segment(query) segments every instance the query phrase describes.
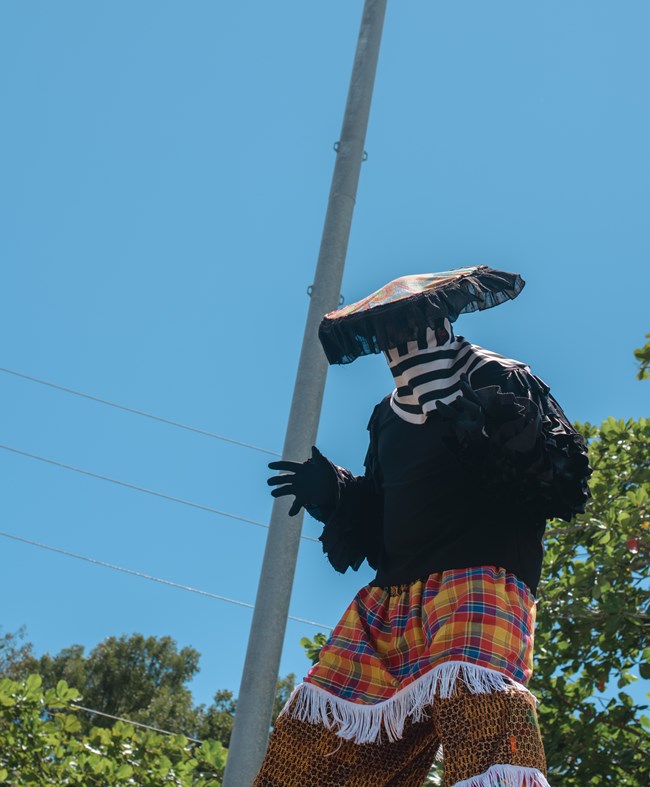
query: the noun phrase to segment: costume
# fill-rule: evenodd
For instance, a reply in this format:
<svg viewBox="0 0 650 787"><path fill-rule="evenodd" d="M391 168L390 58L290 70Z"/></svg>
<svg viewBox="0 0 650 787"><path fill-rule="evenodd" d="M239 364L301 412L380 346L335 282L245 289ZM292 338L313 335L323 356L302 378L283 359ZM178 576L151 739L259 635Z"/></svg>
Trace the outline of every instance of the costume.
<svg viewBox="0 0 650 787"><path fill-rule="evenodd" d="M325 525L319 540L336 571L356 570L365 559L377 572L375 579L357 594L321 652L319 660L293 694L276 725L256 787L327 784L420 787L435 756L443 755L446 787L479 787L486 785L545 787L545 763L533 698L525 687L531 675L536 592L541 570L543 533L547 517L569 518L583 509L588 496L586 447L545 385L523 363L494 354L454 335L451 324L459 313L492 306L517 295L524 283L518 276L481 267L399 279L360 302L325 317L320 337L330 362L348 362L361 355L383 351L395 380L396 389L375 408L369 423L370 441L362 477L332 464L315 449L306 464L279 462L271 466L294 473L270 479L276 494L295 494L294 514L302 505Z"/></svg>

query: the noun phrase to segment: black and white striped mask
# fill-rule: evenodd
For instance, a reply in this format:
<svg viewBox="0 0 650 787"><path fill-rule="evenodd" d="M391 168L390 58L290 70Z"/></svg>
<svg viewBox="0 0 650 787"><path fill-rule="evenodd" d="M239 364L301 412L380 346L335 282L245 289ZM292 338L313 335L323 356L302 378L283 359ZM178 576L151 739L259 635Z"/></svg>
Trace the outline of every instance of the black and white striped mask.
<svg viewBox="0 0 650 787"><path fill-rule="evenodd" d="M470 377L473 372L490 361L496 361L503 366L513 368L526 368L525 364L471 344L462 337L454 335L450 322L445 318L443 328L427 329L426 340L412 341L403 346L384 352L397 387L391 395L390 404L395 413L405 421L416 424L422 424L426 421L427 413L435 409L440 401L448 405L462 395L460 384L462 374Z"/></svg>

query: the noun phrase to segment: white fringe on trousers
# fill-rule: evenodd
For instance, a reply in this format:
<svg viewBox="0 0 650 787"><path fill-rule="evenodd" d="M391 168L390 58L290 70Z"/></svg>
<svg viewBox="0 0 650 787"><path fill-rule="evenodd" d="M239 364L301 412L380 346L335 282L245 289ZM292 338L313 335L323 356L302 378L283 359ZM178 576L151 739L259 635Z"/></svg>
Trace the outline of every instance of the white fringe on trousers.
<svg viewBox="0 0 650 787"><path fill-rule="evenodd" d="M452 787L551 787L542 773L537 769L506 764L498 764L492 766L482 774L455 783Z"/></svg>
<svg viewBox="0 0 650 787"><path fill-rule="evenodd" d="M302 683L296 687L281 713L312 724L322 724L327 728L335 731L339 737L361 744L380 742L383 728L390 742L401 739L407 717L415 723L427 718L427 710L434 702L436 697L447 698L454 696L459 677L472 694L485 694L512 688L530 693L523 685L494 670L463 662L445 662L426 673L388 699L371 705L356 703L339 697L311 683ZM470 782L458 783L464 785L496 785L500 782ZM506 782L504 787L510 787L511 782ZM494 766L501 768L512 766ZM525 787L530 783L524 782Z"/></svg>

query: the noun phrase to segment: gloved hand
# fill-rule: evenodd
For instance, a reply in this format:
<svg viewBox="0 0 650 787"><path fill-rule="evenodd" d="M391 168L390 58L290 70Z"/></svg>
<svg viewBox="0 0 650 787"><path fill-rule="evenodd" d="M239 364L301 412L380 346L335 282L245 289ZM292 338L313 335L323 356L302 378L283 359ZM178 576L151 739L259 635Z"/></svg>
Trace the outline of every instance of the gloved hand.
<svg viewBox="0 0 650 787"><path fill-rule="evenodd" d="M486 429L485 412L478 397L471 387L467 375L462 375L460 385L463 395L455 400L450 405L440 402L436 409L440 416L452 426L457 434L460 443L464 446L475 444L488 437Z"/></svg>
<svg viewBox="0 0 650 787"><path fill-rule="evenodd" d="M295 499L289 511L290 516L296 516L302 507L320 509L333 508L335 504L336 490L336 478L328 461L314 445L311 458L303 463L282 460L274 462L268 464L270 469L288 471L287 473L269 478L267 482L270 486L278 486L270 493L275 497L294 495Z"/></svg>

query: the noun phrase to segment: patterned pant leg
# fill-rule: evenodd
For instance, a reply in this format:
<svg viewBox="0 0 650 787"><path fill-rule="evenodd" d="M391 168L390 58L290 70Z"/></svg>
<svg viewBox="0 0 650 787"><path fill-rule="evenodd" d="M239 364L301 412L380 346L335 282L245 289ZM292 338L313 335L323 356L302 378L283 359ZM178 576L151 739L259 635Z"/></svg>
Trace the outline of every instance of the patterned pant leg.
<svg viewBox="0 0 650 787"><path fill-rule="evenodd" d="M282 716L278 720L271 736L267 754L253 787L421 787L434 759L440 744L431 721L405 725L404 736L399 741L367 744L359 744L341 739L321 724L316 725Z"/></svg>
<svg viewBox="0 0 650 787"><path fill-rule="evenodd" d="M456 696L446 699L437 698L433 707L434 721L443 746L444 780L445 787L450 787L486 773L493 766L515 766L506 769L493 768L492 773L503 771L510 773L511 781L497 781L496 774L488 784L524 784L536 787L545 787L546 762L537 717L534 698L527 692L514 688L487 694L471 694L459 680ZM516 768L529 769L519 772ZM521 774L528 776L525 781Z"/></svg>

